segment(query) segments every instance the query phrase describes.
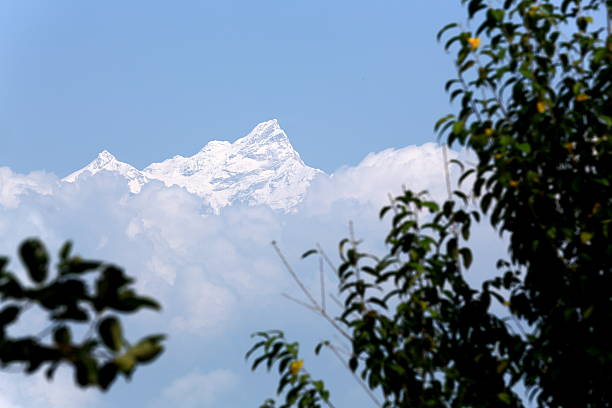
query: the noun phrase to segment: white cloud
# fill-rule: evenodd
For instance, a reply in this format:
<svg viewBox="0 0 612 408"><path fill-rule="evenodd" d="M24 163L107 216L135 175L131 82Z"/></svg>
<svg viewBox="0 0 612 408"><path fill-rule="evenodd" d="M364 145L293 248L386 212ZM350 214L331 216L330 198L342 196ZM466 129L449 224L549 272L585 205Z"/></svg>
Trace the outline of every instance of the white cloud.
<svg viewBox="0 0 612 408"><path fill-rule="evenodd" d="M403 185L414 190L429 190L435 198L444 199L445 192L442 150L438 145L431 143L369 154L358 166L341 168L330 177L318 177L295 213L285 214L263 207L232 206L213 216L200 198L179 187L166 187L156 180L144 186L139 194L132 195L124 179L107 172L81 178L74 183L60 183L55 176L42 173L16 174L5 168L0 168L0 254L15 254L17 246L25 237L40 236L54 253L66 239L74 240L76 251L88 258L98 258L118 264L137 279L138 290L159 299L164 307L163 314L139 314L132 318L141 332L171 332L169 351L177 344L191 353L196 361L205 351L198 346L213 337L231 344L234 339L222 337L245 326L261 329L273 328L286 312L286 302L278 294L294 287L269 243L275 239L306 282L313 278L306 264L297 261L299 255L319 242L333 257L338 240L347 235L348 220L354 220L357 237L364 238L367 249L384 250L383 239L388 223L378 220L378 210L388 202L388 194L399 195ZM172 405L188 407L206 403L213 404L218 393L235 385L237 379L230 372L221 370L205 374L194 372L173 382L162 392L164 401L174 401ZM33 408L36 397L25 400L12 398L24 384L33 384L25 380L0 383L10 390L0 396L0 408L8 407ZM248 320L253 318L265 320L259 326ZM271 313L262 318L257 312L264 309ZM165 363L181 372L176 362ZM142 405L144 396L131 405ZM50 403L45 406L67 406L61 403ZM49 387L61 389L55 382ZM460 155L450 152L451 159Z"/></svg>
<svg viewBox="0 0 612 408"><path fill-rule="evenodd" d="M35 374L27 377L20 373L0 373L0 408L39 408L58 407L67 408L98 407L100 400L100 393L93 389L86 390L78 389L74 384L69 370L58 369L52 381L48 382L42 373Z"/></svg>
<svg viewBox="0 0 612 408"><path fill-rule="evenodd" d="M165 306L165 318L179 329L199 334L203 328L224 327L239 315L238 309L261 299L260 295L278 293L287 283L286 276L270 246L272 240L278 241L288 255L294 257L318 242L334 248L337 241L345 235L348 221L353 219L358 234L374 240L383 236L386 223L377 220L378 210L387 203L389 194L398 195L403 186L419 191L428 189L436 199L445 197L443 158L441 147L433 142L423 145L370 153L358 166L341 168L330 177L322 176L314 182L296 213L283 214L264 207L239 206L224 208L219 215L212 215L202 199L179 187L166 187L163 183L154 181L144 186L139 194L131 194L124 178L108 172L81 178L73 183L60 183L54 176L36 172L25 175L16 174L6 168L0 168L0 253L12 254L23 237L39 236L54 250L66 239L74 239L78 253L118 263L137 278L139 288L160 298ZM458 157L458 153L450 151L450 158Z"/></svg>
<svg viewBox="0 0 612 408"><path fill-rule="evenodd" d="M237 375L230 370L220 369L203 374L198 371L194 371L175 380L161 391L162 401L155 402L154 406L165 407L171 406L175 408L202 408L223 406L221 399L223 395L235 390L239 382Z"/></svg>
<svg viewBox="0 0 612 408"><path fill-rule="evenodd" d="M57 182L57 178L50 174L44 172L38 171L33 172L27 175L16 174L6 167L0 167L0 205L7 207L16 208L20 201L20 196L30 193L41 194L51 194L54 186Z"/></svg>
<svg viewBox="0 0 612 408"><path fill-rule="evenodd" d="M183 303L182 314L173 318L172 325L175 329L184 330L195 334L210 332L211 330L222 328L228 321L232 320L236 307L236 297L226 288L197 278L198 273L203 273L199 270L195 269L188 272L188 276L183 277L189 283L185 283L177 294Z"/></svg>
<svg viewBox="0 0 612 408"><path fill-rule="evenodd" d="M378 209L389 203L389 193L393 196L401 194L403 186L417 192L427 189L433 198L440 199L445 198L445 188L444 164L442 147L434 143L429 143L419 146L413 146L397 149L387 149L381 152L368 154L357 166L341 168L330 177L319 177L309 191L303 206L305 210L317 214L333 211L333 206L342 200L354 202L361 206L365 205ZM459 157L458 153L451 150L449 154L449 159L455 159Z"/></svg>
<svg viewBox="0 0 612 408"><path fill-rule="evenodd" d="M59 183L55 177L42 173L16 174L5 168L0 169L0 189L3 193L0 210L0 253L13 253L21 240L28 236L39 236L52 248L58 248L64 239L73 239L80 254L114 262L126 268L129 273L136 276L139 288L160 298L166 306L166 318L179 328L193 333L202 332L202 328L224 327L238 315L238 302L245 308L260 295L278 293L287 283L285 275L269 243L276 239L291 257L301 253L318 241L334 247L336 242L345 235L348 221L353 219L358 233L370 237L382 237L386 224L377 220L378 209L387 203L389 194L400 194L402 185L418 191L428 189L437 199L445 196L442 148L434 143L372 153L356 166L341 168L330 177L319 177L312 186L295 214L283 214L264 207L227 207L218 215L212 215L200 198L179 187L167 187L156 181L146 184L138 195L131 194L124 179L106 171L69 183ZM458 153L450 151L450 158L458 157Z"/></svg>

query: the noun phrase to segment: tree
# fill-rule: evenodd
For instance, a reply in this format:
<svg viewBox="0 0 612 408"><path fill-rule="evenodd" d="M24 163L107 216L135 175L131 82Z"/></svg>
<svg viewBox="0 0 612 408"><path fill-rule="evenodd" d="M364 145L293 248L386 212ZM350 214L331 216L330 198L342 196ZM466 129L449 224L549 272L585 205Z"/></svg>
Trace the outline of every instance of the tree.
<svg viewBox="0 0 612 408"><path fill-rule="evenodd" d="M454 51L458 76L445 83L451 99L459 102L458 112L442 118L435 127L444 141L472 150L478 159L472 168L460 163L465 190L457 189L442 206L426 199L426 195L408 191L380 213L393 215L387 241L389 253L380 258L360 252L354 238L341 242L342 265L336 269L344 301L342 313L335 322L351 339L350 369L362 377L370 389L382 392L385 407L523 407L523 398L516 393L516 384L524 384L539 407L612 407L612 242L609 235L612 218L612 197L610 193L612 117L612 37L610 33L612 2L601 0L506 0L495 6L482 0L463 0L472 30L453 23L440 30L439 39L446 38L445 49ZM297 344L287 343L280 334L271 332L250 351L260 353L252 368L266 361L269 370L276 364L282 376L278 392L288 389L283 406L319 407L331 400L320 382L318 398L302 398L315 384L309 376L291 373L291 362L298 361ZM474 256L467 243L473 223L483 218L509 241L507 258L500 260L480 288L471 287L464 278ZM607 11L609 29L594 27L594 18ZM508 318L492 309L501 307Z"/></svg>
<svg viewBox="0 0 612 408"><path fill-rule="evenodd" d="M28 375L46 366L46 375L50 380L60 364L65 363L73 366L76 384L82 387L96 386L106 391L120 373L129 379L138 365L152 361L162 352L164 335L150 335L133 344L125 340L120 319L113 313L132 313L144 308L160 310L159 304L153 299L137 295L131 287L133 280L117 267L97 261L84 260L78 256L71 255L71 243L67 242L60 251L56 277L49 278L49 254L40 240L30 239L23 242L19 249L21 260L33 285L28 285L21 282L17 275L7 270L8 258L0 258L0 363L2 367L17 363ZM36 336L26 336L14 337L9 334L10 326L16 324L20 316L31 308L41 309L49 315L50 326ZM82 341L74 339L80 328ZM52 339L46 339L50 334Z"/></svg>

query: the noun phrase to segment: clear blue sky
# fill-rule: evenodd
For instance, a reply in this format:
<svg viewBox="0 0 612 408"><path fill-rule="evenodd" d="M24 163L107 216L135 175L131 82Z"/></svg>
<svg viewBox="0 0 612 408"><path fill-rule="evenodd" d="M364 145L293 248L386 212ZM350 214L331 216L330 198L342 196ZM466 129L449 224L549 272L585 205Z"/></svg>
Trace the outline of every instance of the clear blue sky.
<svg viewBox="0 0 612 408"><path fill-rule="evenodd" d="M369 152L433 140L433 122L450 109L442 85L452 74L451 61L434 38L439 27L464 16L457 2L392 0L380 1L222 1L184 0L176 2L151 0L109 1L28 0L0 2L0 165L21 172L43 169L63 176L89 162L101 149L108 149L120 159L139 168L177 154L192 155L211 139L233 140L246 134L256 123L277 117L307 164L330 172L343 165L356 164Z"/></svg>

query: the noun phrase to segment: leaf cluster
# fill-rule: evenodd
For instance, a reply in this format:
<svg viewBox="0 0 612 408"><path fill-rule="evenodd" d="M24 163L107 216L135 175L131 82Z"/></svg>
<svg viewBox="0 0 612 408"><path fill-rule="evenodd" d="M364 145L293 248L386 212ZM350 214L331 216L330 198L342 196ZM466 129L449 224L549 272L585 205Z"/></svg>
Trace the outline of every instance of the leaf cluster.
<svg viewBox="0 0 612 408"><path fill-rule="evenodd" d="M381 215L393 213L392 225L387 241L390 253L381 259L360 252L356 246L341 247L343 262L338 269L340 291L344 296L344 311L339 319L352 333L352 356L349 361L350 370L357 371L372 389L380 389L385 399L383 407L421 407L460 406L464 407L519 406L521 401L512 389L521 372L516 360L523 350L521 339L504 320L491 312L491 303L496 301L504 305L503 286L485 284L480 291L470 288L461 271L472 263L471 251L464 243L468 239L472 223L479 220L479 213L458 208L457 203L448 200L442 207L408 190L404 195L396 198L392 205L383 209Z"/></svg>
<svg viewBox="0 0 612 408"><path fill-rule="evenodd" d="M7 270L8 258L0 258L0 363L2 367L13 364L23 364L26 373L33 373L46 366L46 376L51 379L59 365L65 363L73 367L77 384L82 387L96 386L106 391L120 373L128 379L138 365L155 359L163 349L162 345L163 335L148 336L133 344L125 340L121 323L116 313L133 313L145 308L159 310L161 306L153 299L138 295L132 288L133 279L127 276L120 268L97 261L84 260L78 256L71 255L71 243L67 242L60 251L56 275L51 277L49 269L50 257L44 245L38 239L29 239L20 244L19 255L32 285L22 282L17 275ZM37 336L10 336L10 326L16 324L20 316L32 307L38 307L48 314L50 326ZM75 339L74 328L79 325L90 325L81 341Z"/></svg>
<svg viewBox="0 0 612 408"><path fill-rule="evenodd" d="M302 408L320 408L324 403L330 406L329 391L325 389L323 382L319 380L313 380L308 372L302 368L303 360L299 360L299 344L295 342L291 343L287 342L282 331L272 330L271 331L254 333L253 337L260 338L246 354L246 358L253 356L252 370L256 370L260 364L265 363L268 372L276 365L280 378L278 387L276 392L279 396L285 393L285 402L278 408L288 408L294 406ZM267 399L260 408L272 408L276 407L274 399Z"/></svg>

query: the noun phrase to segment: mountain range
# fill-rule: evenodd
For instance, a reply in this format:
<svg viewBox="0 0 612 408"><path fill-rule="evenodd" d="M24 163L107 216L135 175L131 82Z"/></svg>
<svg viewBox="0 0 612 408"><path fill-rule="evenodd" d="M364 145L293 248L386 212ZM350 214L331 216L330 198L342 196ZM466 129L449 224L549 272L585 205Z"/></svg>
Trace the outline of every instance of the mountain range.
<svg viewBox="0 0 612 408"><path fill-rule="evenodd" d="M166 186L177 185L200 197L217 212L223 207L238 203L249 205L266 205L274 209L290 211L300 202L313 179L319 175L325 175L322 171L305 165L276 119L258 124L249 134L232 143L225 141L211 141L193 156L185 157L178 155L158 163L153 163L141 170L118 160L105 149L87 166L66 176L62 181L73 182L82 177L104 171L113 172L126 179L131 192L135 194L139 193L144 185L154 180L162 181Z"/></svg>

